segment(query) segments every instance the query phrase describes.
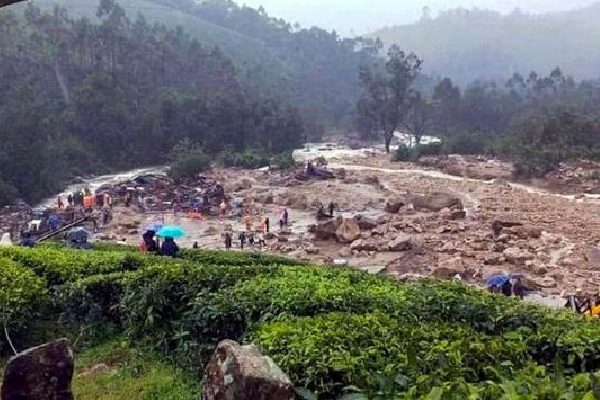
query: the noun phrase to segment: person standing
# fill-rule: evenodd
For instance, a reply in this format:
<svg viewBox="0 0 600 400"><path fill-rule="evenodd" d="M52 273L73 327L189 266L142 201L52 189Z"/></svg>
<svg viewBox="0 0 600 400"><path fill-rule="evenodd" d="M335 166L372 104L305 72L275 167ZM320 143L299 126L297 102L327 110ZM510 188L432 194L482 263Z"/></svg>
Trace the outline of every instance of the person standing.
<svg viewBox="0 0 600 400"><path fill-rule="evenodd" d="M269 217L266 217L265 220L265 224L266 232L269 233L270 231L270 221Z"/></svg>
<svg viewBox="0 0 600 400"><path fill-rule="evenodd" d="M31 237L31 234L28 232L24 232L20 242L18 246L30 248L34 248L36 244L35 239L34 241Z"/></svg>
<svg viewBox="0 0 600 400"><path fill-rule="evenodd" d="M225 234L225 246L226 250L230 250L232 246L232 237L230 233L228 232L226 233Z"/></svg>
<svg viewBox="0 0 600 400"><path fill-rule="evenodd" d="M283 207L280 211L279 220L280 230L283 229L284 223L285 213Z"/></svg>
<svg viewBox="0 0 600 400"><path fill-rule="evenodd" d="M252 227L252 219L249 211L246 211L246 213L244 217L243 218L243 223L247 232L251 231Z"/></svg>
<svg viewBox="0 0 600 400"><path fill-rule="evenodd" d="M287 208L285 208L284 211L283 218L284 224L287 228L289 225L289 214Z"/></svg>
<svg viewBox="0 0 600 400"><path fill-rule="evenodd" d="M228 207L226 202L225 199L223 199L219 206L221 213L222 218L225 218L227 211L227 209Z"/></svg>
<svg viewBox="0 0 600 400"><path fill-rule="evenodd" d="M175 242L173 238L167 237L166 237L162 245L161 250L163 255L169 257L176 258L178 254L179 250L179 248Z"/></svg>
<svg viewBox="0 0 600 400"><path fill-rule="evenodd" d="M131 206L132 202L132 196L130 192L127 192L125 196L125 205L128 209Z"/></svg>
<svg viewBox="0 0 600 400"><path fill-rule="evenodd" d="M329 207L329 211L330 217L333 217L333 213L334 213L335 206L333 202L330 202Z"/></svg>
<svg viewBox="0 0 600 400"><path fill-rule="evenodd" d="M64 204L62 200L61 196L58 196L57 199L57 207L58 209L62 209L64 206Z"/></svg>
<svg viewBox="0 0 600 400"><path fill-rule="evenodd" d="M241 250L244 250L244 248L246 241L246 236L245 232L241 232L239 235L240 246Z"/></svg>
<svg viewBox="0 0 600 400"><path fill-rule="evenodd" d="M72 207L74 203L74 199L73 194L70 193L67 197L67 202L70 208L71 207Z"/></svg>

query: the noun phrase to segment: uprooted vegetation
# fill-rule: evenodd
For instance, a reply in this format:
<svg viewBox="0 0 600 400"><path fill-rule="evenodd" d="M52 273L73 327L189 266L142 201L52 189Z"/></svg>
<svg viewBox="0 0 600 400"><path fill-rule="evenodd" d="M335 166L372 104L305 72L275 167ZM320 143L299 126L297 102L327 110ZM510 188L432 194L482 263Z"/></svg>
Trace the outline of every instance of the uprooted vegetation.
<svg viewBox="0 0 600 400"><path fill-rule="evenodd" d="M320 399L332 399L353 393L354 398L393 399L509 399L593 399L597 387L596 372L600 367L600 327L596 322L481 292L458 283L426 282L406 284L348 269L303 266L283 258L243 253L188 251L178 260L140 255L124 247L85 252L47 248L32 249L0 249L0 271L2 318L18 350L64 334L77 342L77 346L86 348L120 338L138 349L153 349L164 362L193 373L203 368L215 345L224 338L253 342L278 363L305 396L318 395ZM4 337L0 349L7 356L11 348Z"/></svg>

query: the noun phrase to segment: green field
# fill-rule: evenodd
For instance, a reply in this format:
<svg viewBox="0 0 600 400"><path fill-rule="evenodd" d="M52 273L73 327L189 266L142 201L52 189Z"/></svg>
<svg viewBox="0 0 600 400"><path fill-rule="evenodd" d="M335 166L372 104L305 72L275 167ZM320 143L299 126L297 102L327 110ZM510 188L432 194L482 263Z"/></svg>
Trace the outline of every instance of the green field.
<svg viewBox="0 0 600 400"><path fill-rule="evenodd" d="M598 399L598 370L600 366L600 326L597 322L489 294L455 283L432 281L406 284L348 269L303 266L284 258L246 253L187 251L180 260L138 255L132 248L106 247L89 253L48 247L33 250L20 248L0 249L0 274L2 314L18 350L63 336L78 341L75 349L78 377L73 381L77 399L198 399L201 371L217 342L226 338L256 344L282 367L305 398L344 399ZM109 370L96 374L85 374L92 366L105 363ZM11 352L3 337L0 346L5 358Z"/></svg>

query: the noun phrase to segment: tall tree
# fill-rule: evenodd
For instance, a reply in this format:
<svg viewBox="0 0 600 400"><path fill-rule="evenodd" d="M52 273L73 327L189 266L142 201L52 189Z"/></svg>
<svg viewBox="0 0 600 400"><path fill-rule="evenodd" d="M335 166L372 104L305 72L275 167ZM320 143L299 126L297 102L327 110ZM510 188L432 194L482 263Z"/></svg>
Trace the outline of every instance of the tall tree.
<svg viewBox="0 0 600 400"><path fill-rule="evenodd" d="M392 45L388 52L388 59L383 68L378 65L361 67L359 76L362 84L364 93L358 104L358 112L372 121L372 126L383 135L386 151L389 152L392 139L399 126L404 123L410 106L410 97L413 92L412 86L421 69L422 61L413 53L407 54L396 45Z"/></svg>
<svg viewBox="0 0 600 400"><path fill-rule="evenodd" d="M409 99L409 104L410 106L407 115L405 124L409 132L414 138L415 145L419 146L422 138L429 126L432 118L432 106L422 96L420 92L417 91L412 93Z"/></svg>

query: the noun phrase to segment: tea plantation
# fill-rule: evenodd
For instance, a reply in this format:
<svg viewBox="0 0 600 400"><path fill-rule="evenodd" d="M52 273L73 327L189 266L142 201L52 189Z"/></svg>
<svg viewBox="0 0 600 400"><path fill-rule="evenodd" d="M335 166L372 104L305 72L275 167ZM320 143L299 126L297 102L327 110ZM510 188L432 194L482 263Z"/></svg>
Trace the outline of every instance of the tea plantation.
<svg viewBox="0 0 600 400"><path fill-rule="evenodd" d="M100 381L74 382L79 398L132 399L131 393L152 389L147 398L197 399L200 372L216 344L224 338L255 343L291 377L302 399L511 399L588 400L600 399L600 327L597 322L482 292L456 283L429 281L409 285L347 269L305 266L284 258L249 253L186 251L179 260L139 255L136 249L105 246L89 253L49 247L35 249L9 248L0 250L0 319L18 350L66 335L75 343L78 360L103 359L102 354L127 349L126 367ZM11 345L3 334L0 341L1 358L11 355ZM102 385L102 392L114 392L109 398L94 395L94 385Z"/></svg>

